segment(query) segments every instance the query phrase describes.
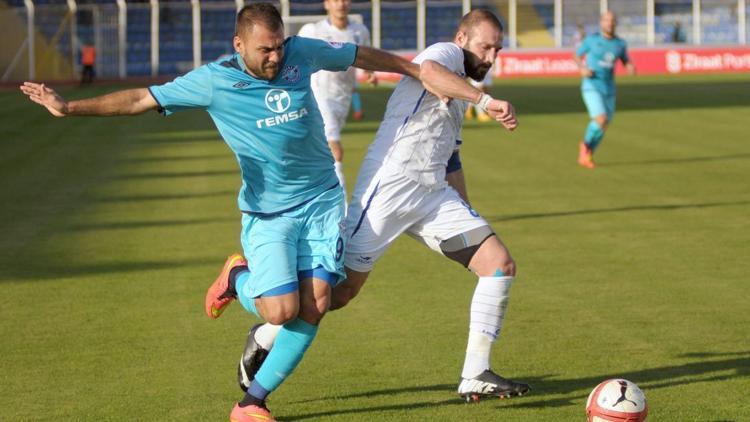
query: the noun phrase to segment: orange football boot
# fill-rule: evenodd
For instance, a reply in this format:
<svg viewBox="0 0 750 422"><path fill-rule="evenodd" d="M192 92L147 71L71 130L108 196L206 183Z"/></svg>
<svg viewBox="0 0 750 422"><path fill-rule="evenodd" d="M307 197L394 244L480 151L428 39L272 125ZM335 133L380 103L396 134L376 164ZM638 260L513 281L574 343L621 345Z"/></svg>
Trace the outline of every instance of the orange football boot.
<svg viewBox="0 0 750 422"><path fill-rule="evenodd" d="M581 141L579 145L579 149L578 164L586 168L594 169L595 165L593 158L593 154L590 148L582 141Z"/></svg>
<svg viewBox="0 0 750 422"><path fill-rule="evenodd" d="M240 407L237 403L232 410L230 417L230 422L275 422L275 420L268 409L257 405L252 405L244 407Z"/></svg>
<svg viewBox="0 0 750 422"><path fill-rule="evenodd" d="M205 309L208 316L213 319L220 317L225 308L237 297L227 292L229 285L229 276L232 269L239 266L246 266L247 262L242 255L236 253L228 257L221 272L218 277L209 288L206 294L205 301Z"/></svg>

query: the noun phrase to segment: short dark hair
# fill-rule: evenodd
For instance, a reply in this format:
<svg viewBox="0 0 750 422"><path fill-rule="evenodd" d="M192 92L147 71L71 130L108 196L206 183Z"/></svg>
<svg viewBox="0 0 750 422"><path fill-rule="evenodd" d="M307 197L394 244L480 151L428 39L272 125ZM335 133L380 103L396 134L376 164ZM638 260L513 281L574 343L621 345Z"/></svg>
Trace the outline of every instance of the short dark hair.
<svg viewBox="0 0 750 422"><path fill-rule="evenodd" d="M279 12L273 4L264 2L262 3L254 3L244 6L237 14L235 35L239 35L241 30L251 31L254 25L259 24L265 27L269 30L275 32L283 28L283 21Z"/></svg>
<svg viewBox="0 0 750 422"><path fill-rule="evenodd" d="M482 9L475 9L463 16L458 25L457 32L464 32L469 34L471 29L485 21L490 23L502 32L504 29L502 24L495 14L488 10Z"/></svg>

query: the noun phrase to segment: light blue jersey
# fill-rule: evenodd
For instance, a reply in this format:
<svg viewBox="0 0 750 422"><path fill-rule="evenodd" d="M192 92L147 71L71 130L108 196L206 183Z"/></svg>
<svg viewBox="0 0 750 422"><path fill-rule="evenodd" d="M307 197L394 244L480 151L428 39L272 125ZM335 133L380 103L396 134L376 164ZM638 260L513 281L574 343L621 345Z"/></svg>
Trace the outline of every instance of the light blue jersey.
<svg viewBox="0 0 750 422"><path fill-rule="evenodd" d="M204 65L166 84L148 88L165 115L188 108L202 108L208 112L225 141L236 155L242 174L242 185L238 199L239 210L262 215L276 214L298 207L337 185L332 156L324 134L322 119L310 87L310 75L319 70L342 71L354 63L357 45L345 43L340 44L298 37L289 37L284 44L284 54L279 73L271 82L249 75L240 54Z"/></svg>
<svg viewBox="0 0 750 422"><path fill-rule="evenodd" d="M628 63L627 49L626 42L622 39L616 36L611 39L606 38L597 32L585 38L576 52L577 57L586 56L585 64L594 73L591 77L582 79L582 90L596 90L605 95L615 95L614 72L616 61L618 58L624 63Z"/></svg>

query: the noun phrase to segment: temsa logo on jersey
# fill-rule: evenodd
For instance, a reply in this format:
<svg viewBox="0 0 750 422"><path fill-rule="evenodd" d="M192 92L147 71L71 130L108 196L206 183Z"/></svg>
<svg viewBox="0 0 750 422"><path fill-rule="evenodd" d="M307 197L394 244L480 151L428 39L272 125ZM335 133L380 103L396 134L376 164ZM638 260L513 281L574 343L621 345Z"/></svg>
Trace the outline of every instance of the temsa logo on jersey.
<svg viewBox="0 0 750 422"><path fill-rule="evenodd" d="M307 108L303 108L285 113L291 107L291 97L288 92L282 89L270 89L265 96L265 104L267 108L275 113L284 113L263 119L256 120L256 124L258 128L268 127L280 125L303 117L309 114Z"/></svg>
<svg viewBox="0 0 750 422"><path fill-rule="evenodd" d="M266 93L265 98L265 103L267 108L272 111L278 113L283 113L290 107L291 103L291 98L288 93L284 90L280 89L271 89Z"/></svg>
<svg viewBox="0 0 750 422"><path fill-rule="evenodd" d="M269 127L284 124L290 121L296 120L305 116L309 114L306 108L301 108L301 109L263 119L256 120L256 124L258 128Z"/></svg>

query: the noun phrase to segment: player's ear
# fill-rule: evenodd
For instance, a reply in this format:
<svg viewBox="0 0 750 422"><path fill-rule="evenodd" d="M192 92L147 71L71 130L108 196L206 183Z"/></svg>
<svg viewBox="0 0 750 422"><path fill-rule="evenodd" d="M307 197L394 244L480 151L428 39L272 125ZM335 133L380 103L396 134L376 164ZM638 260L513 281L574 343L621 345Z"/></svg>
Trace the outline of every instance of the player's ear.
<svg viewBox="0 0 750 422"><path fill-rule="evenodd" d="M464 47L465 47L468 36L466 32L462 30L458 30L456 34L455 39L456 44L463 48Z"/></svg>
<svg viewBox="0 0 750 422"><path fill-rule="evenodd" d="M242 41L239 35L235 35L233 39L233 46L236 52L241 53L242 43Z"/></svg>

